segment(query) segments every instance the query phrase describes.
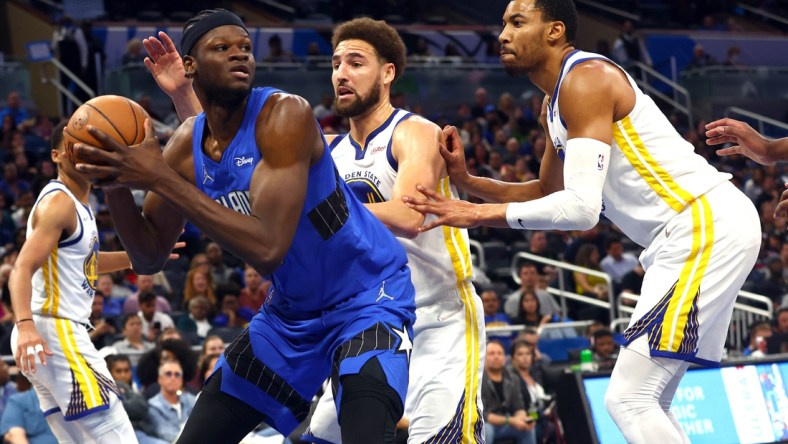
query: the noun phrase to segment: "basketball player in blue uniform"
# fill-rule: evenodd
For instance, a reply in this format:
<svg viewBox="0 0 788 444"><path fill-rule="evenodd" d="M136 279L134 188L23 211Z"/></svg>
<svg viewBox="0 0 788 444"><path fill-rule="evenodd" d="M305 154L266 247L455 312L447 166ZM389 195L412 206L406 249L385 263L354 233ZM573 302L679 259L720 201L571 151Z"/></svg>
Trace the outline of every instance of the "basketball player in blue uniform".
<svg viewBox="0 0 788 444"><path fill-rule="evenodd" d="M306 418L313 395L327 377L331 376L344 443L393 442L395 424L402 414L408 375L415 298L404 250L389 231L356 200L337 173L326 144L307 102L302 99L270 88L251 88L255 67L250 38L241 19L225 10L203 11L186 23L182 41L183 65L205 113L184 123L174 134L163 155L148 121L146 142L132 148L120 145L93 128L104 149L79 144L75 149L88 160L77 169L91 175L109 174L113 180L105 186L116 227L137 271L148 273L161 269L164 254L176 240L187 218L207 235L273 281L272 290L248 329L228 347L204 388L178 442L237 442L263 420L286 436ZM137 211L127 186L149 190L142 215Z"/></svg>

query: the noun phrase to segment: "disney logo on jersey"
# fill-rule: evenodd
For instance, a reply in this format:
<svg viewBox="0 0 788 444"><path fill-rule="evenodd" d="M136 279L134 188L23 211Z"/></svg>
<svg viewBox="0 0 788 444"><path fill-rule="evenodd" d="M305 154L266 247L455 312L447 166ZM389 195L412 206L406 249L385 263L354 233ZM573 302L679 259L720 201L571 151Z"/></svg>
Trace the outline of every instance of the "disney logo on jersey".
<svg viewBox="0 0 788 444"><path fill-rule="evenodd" d="M247 165L251 166L253 164L254 158L251 156L247 157L243 154L242 156L234 158L235 165L238 167L243 167Z"/></svg>
<svg viewBox="0 0 788 444"><path fill-rule="evenodd" d="M90 244L90 251L85 260L83 266L83 272L85 279L83 283L83 288L91 294L95 291L97 285L98 273L98 265L99 243L97 233L94 232Z"/></svg>

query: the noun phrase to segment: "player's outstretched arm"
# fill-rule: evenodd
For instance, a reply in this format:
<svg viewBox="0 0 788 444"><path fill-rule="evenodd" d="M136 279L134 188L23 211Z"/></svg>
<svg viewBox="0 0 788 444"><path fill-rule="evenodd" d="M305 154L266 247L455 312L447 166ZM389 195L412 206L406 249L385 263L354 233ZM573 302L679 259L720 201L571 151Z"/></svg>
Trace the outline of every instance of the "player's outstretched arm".
<svg viewBox="0 0 788 444"><path fill-rule="evenodd" d="M367 208L397 236L411 238L417 236L425 218L424 214L406 206L401 197L407 195L418 195L416 187L419 184L430 190L436 190L443 195L451 193L448 185L442 190L438 190L438 184L444 169L444 163L439 151L439 144L442 137L439 127L433 123L417 115L397 125L392 137L392 153L398 165L397 176L392 192L391 199L385 202L366 204Z"/></svg>
<svg viewBox="0 0 788 444"><path fill-rule="evenodd" d="M500 181L489 178L473 176L467 172L464 153L464 147L455 127L447 126L443 131L447 142L441 145L441 153L446 163L448 172L453 183L461 189L486 201L499 203L520 202L534 200L563 189L562 170L562 164L555 151L549 137L546 138L546 149L540 166L539 179L523 183L513 183ZM540 120L547 135L546 110L547 99L544 100Z"/></svg>
<svg viewBox="0 0 788 444"><path fill-rule="evenodd" d="M202 112L202 108L192 87L192 79L187 79L181 56L171 38L165 32L160 31L157 38L152 36L143 40L143 44L148 54L144 62L160 88L172 99L179 117L183 121Z"/></svg>
<svg viewBox="0 0 788 444"><path fill-rule="evenodd" d="M42 365L46 365L46 355L53 355L45 341L40 335L32 319L31 301L32 295L32 278L35 272L44 265L56 247L63 233L72 233L78 228L75 216L76 209L73 200L65 193L55 192L41 199L36 208L33 218L33 229L22 248L12 270L9 281L12 307L15 314L18 332L17 348L13 351L17 365L24 372L35 372L36 364L36 357L38 357ZM27 349L30 348L42 350L28 355Z"/></svg>
<svg viewBox="0 0 788 444"><path fill-rule="evenodd" d="M123 251L102 251L98 253L98 275L126 269L133 268L127 252ZM173 250L177 250L186 246L186 242L178 242L174 245ZM173 251L169 256L169 260L174 260L179 258L179 255Z"/></svg>
<svg viewBox="0 0 788 444"><path fill-rule="evenodd" d="M788 138L773 140L767 139L746 123L734 119L726 118L706 124L707 145L714 146L732 142L735 146L719 149L715 152L722 156L741 154L763 165L771 165L776 162L788 160Z"/></svg>

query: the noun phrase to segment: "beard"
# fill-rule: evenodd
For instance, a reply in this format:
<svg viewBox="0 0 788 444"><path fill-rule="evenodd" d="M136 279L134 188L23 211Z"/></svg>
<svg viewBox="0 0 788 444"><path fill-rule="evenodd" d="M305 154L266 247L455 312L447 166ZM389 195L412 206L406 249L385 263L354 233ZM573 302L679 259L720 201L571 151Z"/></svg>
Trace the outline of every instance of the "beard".
<svg viewBox="0 0 788 444"><path fill-rule="evenodd" d="M520 77L529 75L530 69L526 66L517 62L511 63L507 63L501 62L507 75L511 77Z"/></svg>
<svg viewBox="0 0 788 444"><path fill-rule="evenodd" d="M366 97L362 97L354 90L355 96L352 102L348 103L340 103L337 96L334 102L334 106L337 113L340 117L354 118L364 114L367 112L379 102L381 94L382 86L382 82L376 82L368 93Z"/></svg>

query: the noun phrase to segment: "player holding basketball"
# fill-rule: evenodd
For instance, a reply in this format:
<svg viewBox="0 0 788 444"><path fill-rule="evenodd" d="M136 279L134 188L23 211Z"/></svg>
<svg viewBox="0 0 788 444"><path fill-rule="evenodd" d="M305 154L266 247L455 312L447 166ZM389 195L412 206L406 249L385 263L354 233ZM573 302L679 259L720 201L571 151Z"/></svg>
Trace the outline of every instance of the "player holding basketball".
<svg viewBox="0 0 788 444"><path fill-rule="evenodd" d="M427 198L406 198L413 208L440 216L423 229L445 224L462 227L483 225L521 229L586 230L596 225L601 212L645 250L640 258L646 272L640 298L625 336L626 342L615 366L606 399L608 410L627 440L634 443L690 442L669 409L675 391L690 362L718 366L737 293L754 264L760 245L759 217L751 201L729 182L730 175L717 172L683 140L653 102L621 68L600 55L578 51L573 46L577 20L572 0L515 0L509 3L503 17L504 27L500 35L502 64L511 76L526 76L546 94L541 121L550 136L537 181L515 184L470 176L465 168L462 144L454 129L448 130L448 148L442 148L452 182L470 193L501 204L473 204L462 201L452 201L422 187Z"/></svg>
<svg viewBox="0 0 788 444"><path fill-rule="evenodd" d="M79 144L76 151L92 164L78 164L78 170L95 175L109 173L115 180L107 192L120 237L128 248L136 269L149 273L161 268L164 251L175 241L186 219L259 272L273 277L272 292L246 331L229 346L201 393L178 443L237 442L263 420L286 436L307 416L312 396L329 375L337 382L336 405L342 427L342 440L348 443L393 442L396 421L401 417L407 384L415 298L404 251L390 232L361 205L337 174L329 150L307 103L301 98L269 88L251 88L255 65L250 39L242 20L225 10L202 11L185 24L182 42L184 72L193 79L193 86L204 113L183 123L172 137L163 155L149 125L146 141L132 149L121 146L94 130L107 151ZM130 191L118 184L149 190L142 215L135 209Z"/></svg>
<svg viewBox="0 0 788 444"><path fill-rule="evenodd" d="M416 294L417 316L411 360L411 375L404 415L409 421L409 442L428 442L432 439L453 439L479 443L482 432L480 387L485 341L481 306L472 286L467 231L451 228L419 234L418 229L425 220L425 216L404 206L401 196L415 193L417 183L422 183L446 196L455 197L456 192L446 176L444 162L439 153L440 131L435 124L406 111L393 108L390 103L391 86L403 73L406 59L405 46L397 32L382 21L358 19L343 24L335 30L332 42L334 48L332 84L335 90L335 108L339 114L350 119L351 133L339 136L329 136L331 152L341 176L359 199L396 235L407 251ZM182 119L197 111L179 66L180 58L171 55L177 52L166 34L159 33L160 40L145 39L152 61L148 65L162 89L172 97ZM304 439L313 442L342 442L332 397L329 392L321 398Z"/></svg>
<svg viewBox="0 0 788 444"><path fill-rule="evenodd" d="M128 256L121 252L99 252L98 233L93 212L87 205L91 187L87 178L77 173L65 153L62 123L53 130L51 142L51 159L57 165L58 177L43 188L29 216L26 239L10 277L9 286L16 324L10 341L17 365L34 386L48 424L60 443L102 443L137 442L131 423L119 400L113 380L104 361L90 340L88 329L93 297L99 274L125 269L130 266ZM36 357L42 365L36 365Z"/></svg>

